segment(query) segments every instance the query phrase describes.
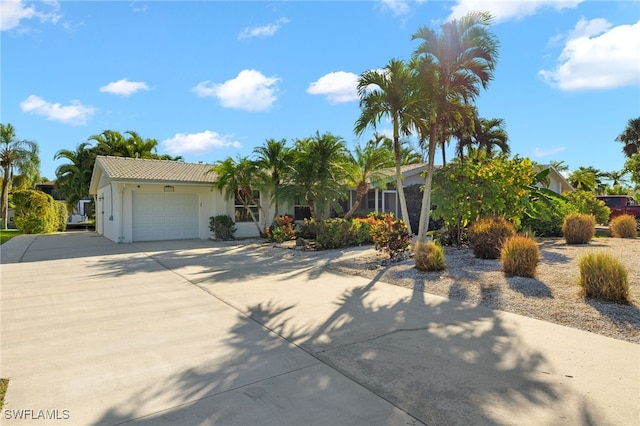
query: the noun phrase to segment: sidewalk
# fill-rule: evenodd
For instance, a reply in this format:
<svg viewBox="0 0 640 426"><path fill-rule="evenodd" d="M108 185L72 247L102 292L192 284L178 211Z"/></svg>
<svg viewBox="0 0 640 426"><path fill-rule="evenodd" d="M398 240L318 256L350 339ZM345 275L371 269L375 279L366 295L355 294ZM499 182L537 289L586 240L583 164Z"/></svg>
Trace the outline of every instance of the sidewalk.
<svg viewBox="0 0 640 426"><path fill-rule="evenodd" d="M71 418L36 424L187 424L506 424L530 425L637 424L640 417L640 346L520 316L475 307L372 280L326 272L319 261L293 259L275 261L268 251L254 252L247 247L203 241L153 242L119 246L89 232L71 237L59 235L36 237L24 255L8 253L24 245L2 246L1 329L1 376L11 378L1 424L29 424L6 417L6 410L45 409L67 410ZM4 263L15 256L23 263Z"/></svg>

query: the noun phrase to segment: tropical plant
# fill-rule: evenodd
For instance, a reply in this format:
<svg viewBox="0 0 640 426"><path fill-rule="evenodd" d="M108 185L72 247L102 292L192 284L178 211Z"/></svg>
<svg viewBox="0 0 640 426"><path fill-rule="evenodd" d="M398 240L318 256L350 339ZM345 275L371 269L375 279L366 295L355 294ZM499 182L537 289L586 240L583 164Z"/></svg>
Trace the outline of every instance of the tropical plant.
<svg viewBox="0 0 640 426"><path fill-rule="evenodd" d="M39 175L39 168L40 164L39 155L39 148L36 142L17 138L14 127L10 124L5 125L0 123L0 166L2 169L2 188L0 198L0 213L3 224L3 229L8 229L8 198L11 184L14 172L35 178Z"/></svg>
<svg viewBox="0 0 640 426"><path fill-rule="evenodd" d="M369 125L375 128L385 118L391 119L393 129L393 145L395 158L396 178L396 185L402 217L409 228L409 234L411 231L403 186L401 169L402 157L400 137L405 135L409 135L411 128L421 118L415 114L418 110L417 105L422 101L417 95L417 77L414 69L401 60L393 59L381 70L370 70L365 72L359 77L357 89L360 100L361 114L355 124L354 131L357 135L361 135Z"/></svg>
<svg viewBox="0 0 640 426"><path fill-rule="evenodd" d="M563 172L567 172L569 171L569 167L563 160L559 161L553 160L548 163L555 169L555 170L561 173Z"/></svg>
<svg viewBox="0 0 640 426"><path fill-rule="evenodd" d="M96 156L94 151L87 141L78 145L74 151L64 149L57 152L54 157L55 160L63 159L69 161L59 166L56 170L56 189L61 198L66 200L68 209L73 210L79 201L89 195L89 187L90 183Z"/></svg>
<svg viewBox="0 0 640 426"><path fill-rule="evenodd" d="M414 164L418 164L423 162L423 156L408 137L401 137L399 141L400 149L400 161L402 166ZM371 145L376 148L383 148L391 152L395 160L394 142L392 138L380 134L374 131L373 138L367 142L367 146ZM395 162L390 166L391 167L395 166Z"/></svg>
<svg viewBox="0 0 640 426"><path fill-rule="evenodd" d="M15 216L14 220L17 229L26 234L40 234L55 232L59 227L60 216L55 202L51 196L40 191L34 190L20 190L13 193L13 201L15 205ZM66 214L64 217L66 223Z"/></svg>
<svg viewBox="0 0 640 426"><path fill-rule="evenodd" d="M623 149L623 153L627 158L631 158L635 154L640 153L640 117L636 118L628 119L627 125L623 132L617 136L616 141L620 142L624 144Z"/></svg>
<svg viewBox="0 0 640 426"><path fill-rule="evenodd" d="M625 163L625 169L630 174L630 178L636 185L636 189L640 184L640 152L632 155Z"/></svg>
<svg viewBox="0 0 640 426"><path fill-rule="evenodd" d="M227 200L232 199L240 201L261 235L266 227L263 222L266 220L264 210L259 201L255 196L255 192L261 190L261 186L264 181L264 177L257 163L245 157L240 157L236 160L229 156L227 159L216 162L210 171L216 173L216 179L212 187L224 192ZM252 207L257 207L258 211L258 218L255 214Z"/></svg>
<svg viewBox="0 0 640 426"><path fill-rule="evenodd" d="M412 236L406 224L403 220L396 218L390 213L383 216L372 224L370 230L374 244L374 248L379 251L388 253L391 259L397 259L399 255L409 249L411 244Z"/></svg>
<svg viewBox="0 0 640 426"><path fill-rule="evenodd" d="M229 215L218 215L216 216L210 217L209 224L209 228L215 240L221 240L223 241L234 240L235 236L235 233L237 229L233 220Z"/></svg>
<svg viewBox="0 0 640 426"><path fill-rule="evenodd" d="M571 191L563 194L571 213L579 213L594 216L596 223L603 224L608 224L611 210L603 201L597 198L592 192L584 191Z"/></svg>
<svg viewBox="0 0 640 426"><path fill-rule="evenodd" d="M473 154L474 149L484 152L489 157L496 155L497 149L505 155L510 155L510 150L507 133L504 127L504 120L499 118L487 119L481 118L476 115L474 119L473 131L456 135L458 139L456 150L458 157L462 162L464 159L464 152L466 148L467 155Z"/></svg>
<svg viewBox="0 0 640 426"><path fill-rule="evenodd" d="M288 173L293 157L293 151L286 146L286 139L277 140L273 139L267 139L263 145L258 147L254 148L253 152L256 156L257 165L266 173L266 178L265 187L270 190L271 200L275 207L274 220L279 215L279 204L282 197L281 190L281 186Z"/></svg>
<svg viewBox="0 0 640 426"><path fill-rule="evenodd" d="M422 136L421 141L428 142L428 157L418 239L426 239L431 207L431 193L434 170L434 161L435 149L440 145L444 145L448 136L452 133L452 122L464 122L473 110L467 106L480 94L480 86L486 89L492 79L497 59L498 41L490 29L491 15L483 12L472 12L458 20L454 19L441 25L441 33L427 27L420 27L412 38L421 42L413 54L419 61L419 73L422 91L420 98L429 104L422 107L423 115L415 124Z"/></svg>
<svg viewBox="0 0 640 426"><path fill-rule="evenodd" d="M309 208L312 218L317 220L321 219L323 210L330 205L337 213L341 211L340 201L346 198L346 170L348 162L348 152L343 139L330 133L321 134L318 132L312 137L296 140L294 150L293 161L289 169L289 179L282 187L281 193L284 199L293 200L304 200Z"/></svg>
<svg viewBox="0 0 640 426"><path fill-rule="evenodd" d="M387 175L384 173L384 169L393 166L394 162L393 152L383 147L379 147L372 143L367 143L363 149L359 144L355 149L355 155L351 157L351 163L347 169L348 183L356 187L356 197L350 209L344 216L347 219L351 217L358 208L362 199L369 191L370 184L376 184L376 186L382 186Z"/></svg>
<svg viewBox="0 0 640 426"><path fill-rule="evenodd" d="M569 174L567 179L572 186L576 189L586 191L596 191L602 183L601 180L602 172L592 167L585 167L581 166Z"/></svg>

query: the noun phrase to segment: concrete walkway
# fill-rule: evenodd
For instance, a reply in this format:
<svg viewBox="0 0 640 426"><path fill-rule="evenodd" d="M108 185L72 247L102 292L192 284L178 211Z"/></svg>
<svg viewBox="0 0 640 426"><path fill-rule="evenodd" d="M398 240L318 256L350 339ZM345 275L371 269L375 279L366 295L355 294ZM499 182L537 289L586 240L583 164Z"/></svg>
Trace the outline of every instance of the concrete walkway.
<svg viewBox="0 0 640 426"><path fill-rule="evenodd" d="M17 237L1 246L1 311L0 376L11 378L0 424L94 424L205 425L209 424L262 425L402 425L406 424L449 425L489 424L520 425L628 425L640 423L640 346L520 316L466 305L365 278L335 275L322 268L338 251L309 260L274 256L276 250L255 250L243 244L197 241L155 242L117 245L89 231L53 235Z"/></svg>

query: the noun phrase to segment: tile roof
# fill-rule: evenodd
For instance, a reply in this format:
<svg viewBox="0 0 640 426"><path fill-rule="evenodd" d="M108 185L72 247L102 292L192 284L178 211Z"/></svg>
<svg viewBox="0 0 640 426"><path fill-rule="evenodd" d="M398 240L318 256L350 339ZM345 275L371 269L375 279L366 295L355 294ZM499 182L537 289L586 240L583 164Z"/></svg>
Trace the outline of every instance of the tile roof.
<svg viewBox="0 0 640 426"><path fill-rule="evenodd" d="M213 183L216 177L215 172L207 173L213 166L212 164L196 163L188 163L165 160L142 159L126 157L98 156L96 160L96 167L100 167L109 178L110 180L131 181L152 181L190 183Z"/></svg>

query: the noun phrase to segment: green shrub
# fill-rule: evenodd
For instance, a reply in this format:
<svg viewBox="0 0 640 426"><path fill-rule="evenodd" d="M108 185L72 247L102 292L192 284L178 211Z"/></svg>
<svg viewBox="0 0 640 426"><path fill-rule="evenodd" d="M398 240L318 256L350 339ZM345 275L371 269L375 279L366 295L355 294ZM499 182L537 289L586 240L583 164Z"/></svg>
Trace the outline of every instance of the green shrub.
<svg viewBox="0 0 640 426"><path fill-rule="evenodd" d="M622 302L628 301L629 297L628 271L624 264L614 257L605 253L587 253L579 259L578 265L580 272L579 284L585 297L590 297L613 301Z"/></svg>
<svg viewBox="0 0 640 426"><path fill-rule="evenodd" d="M419 242L415 244L413 248L415 265L416 269L423 271L437 271L444 270L446 267L445 255L442 246L432 241L426 242Z"/></svg>
<svg viewBox="0 0 640 426"><path fill-rule="evenodd" d="M481 219L473 223L469 230L469 241L475 256L484 259L496 259L500 256L500 252L503 242L508 238L514 236L516 232L514 226L504 218L493 218L489 219Z"/></svg>
<svg viewBox="0 0 640 426"><path fill-rule="evenodd" d="M295 225L294 219L292 216L286 215L276 217L271 227L267 227L265 230L265 233L268 239L273 242L281 242L293 240L296 238Z"/></svg>
<svg viewBox="0 0 640 426"><path fill-rule="evenodd" d="M505 240L501 250L500 256L502 269L506 274L510 275L533 278L540 259L540 254L538 244L532 238L521 235L516 235Z"/></svg>
<svg viewBox="0 0 640 426"><path fill-rule="evenodd" d="M308 239L316 239L316 227L317 229L316 223L314 219L310 219L304 218L303 224L297 229L295 234L297 238Z"/></svg>
<svg viewBox="0 0 640 426"><path fill-rule="evenodd" d="M371 226L378 221L375 217L370 215L366 218L353 218L351 225L351 232L353 236L355 246L356 245L371 244L373 243L373 239L371 235Z"/></svg>
<svg viewBox="0 0 640 426"><path fill-rule="evenodd" d="M624 214L616 217L612 219L609 225L610 232L613 237L620 238L636 238L638 234L637 233L637 224L636 219L633 215Z"/></svg>
<svg viewBox="0 0 640 426"><path fill-rule="evenodd" d="M55 201L56 212L58 219L58 225L57 230L63 233L66 229L68 221L68 211L65 203L57 201Z"/></svg>
<svg viewBox="0 0 640 426"><path fill-rule="evenodd" d="M236 228L235 223L232 218L228 215L219 215L210 217L209 224L209 228L212 233L215 240L220 240L224 241L233 240L235 237Z"/></svg>
<svg viewBox="0 0 640 426"><path fill-rule="evenodd" d="M566 216L563 225L562 231L567 244L587 244L595 235L596 220L594 216L589 214L574 213Z"/></svg>
<svg viewBox="0 0 640 426"><path fill-rule="evenodd" d="M404 221L395 218L393 214L390 213L383 216L381 220L376 221L371 227L371 235L374 242L374 246L376 250L388 253L392 260L409 248L413 236L409 233L408 228Z"/></svg>
<svg viewBox="0 0 640 426"><path fill-rule="evenodd" d="M315 222L315 231L316 235L315 240L323 249L328 249L341 248L353 245L353 237L351 233L351 221L341 218L333 218Z"/></svg>
<svg viewBox="0 0 640 426"><path fill-rule="evenodd" d="M551 204L546 204L539 200L532 202L532 206L536 213L533 217L525 215L521 218L521 225L523 229L529 229L538 236L543 237L562 237L562 226L564 219L567 214L572 213L571 208L566 202L554 200Z"/></svg>
<svg viewBox="0 0 640 426"><path fill-rule="evenodd" d="M51 196L40 191L32 190L21 190L13 192L13 202L15 206L15 217L14 221L17 229L26 234L39 234L55 232L58 228L58 215L54 200Z"/></svg>
<svg viewBox="0 0 640 426"><path fill-rule="evenodd" d="M569 206L570 213L579 213L587 215L593 215L596 223L602 224L606 224L609 222L610 210L603 201L596 198L595 194L589 191L574 191L572 192L565 192L563 194Z"/></svg>

